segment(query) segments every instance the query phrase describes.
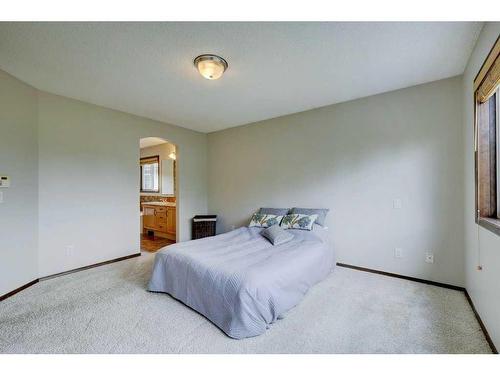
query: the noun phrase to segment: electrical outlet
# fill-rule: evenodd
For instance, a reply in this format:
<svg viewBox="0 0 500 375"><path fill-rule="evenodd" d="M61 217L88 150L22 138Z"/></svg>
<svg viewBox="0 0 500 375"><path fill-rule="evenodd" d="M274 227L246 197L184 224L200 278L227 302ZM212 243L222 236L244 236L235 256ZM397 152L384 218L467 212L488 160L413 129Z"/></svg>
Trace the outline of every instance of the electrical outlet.
<svg viewBox="0 0 500 375"><path fill-rule="evenodd" d="M72 257L74 254L74 245L69 245L67 246L66 247L66 256L68 257Z"/></svg>
<svg viewBox="0 0 500 375"><path fill-rule="evenodd" d="M393 201L393 208L396 209L402 209L402 200L398 198L395 198Z"/></svg>
<svg viewBox="0 0 500 375"><path fill-rule="evenodd" d="M430 264L434 263L434 254L431 252L427 252L425 255L425 261L426 263L430 263Z"/></svg>
<svg viewBox="0 0 500 375"><path fill-rule="evenodd" d="M394 257L397 258L403 258L403 249L401 248L395 248L394 253Z"/></svg>

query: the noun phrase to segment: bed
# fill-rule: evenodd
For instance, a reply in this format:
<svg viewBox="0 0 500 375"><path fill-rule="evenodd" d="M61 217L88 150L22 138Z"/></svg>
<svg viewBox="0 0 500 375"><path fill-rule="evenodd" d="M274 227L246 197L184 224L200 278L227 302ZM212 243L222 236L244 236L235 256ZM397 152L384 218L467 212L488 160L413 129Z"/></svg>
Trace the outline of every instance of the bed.
<svg viewBox="0 0 500 375"><path fill-rule="evenodd" d="M333 269L335 263L333 250L329 244L327 229L315 224L312 231L298 230L288 230L295 236L291 241L275 247L260 234L262 228L244 227L212 237L174 244L156 254L151 279L148 286L149 291L167 293L205 316L229 336L237 340L262 334L278 319L282 318L287 311L299 303L310 288L325 278Z"/></svg>

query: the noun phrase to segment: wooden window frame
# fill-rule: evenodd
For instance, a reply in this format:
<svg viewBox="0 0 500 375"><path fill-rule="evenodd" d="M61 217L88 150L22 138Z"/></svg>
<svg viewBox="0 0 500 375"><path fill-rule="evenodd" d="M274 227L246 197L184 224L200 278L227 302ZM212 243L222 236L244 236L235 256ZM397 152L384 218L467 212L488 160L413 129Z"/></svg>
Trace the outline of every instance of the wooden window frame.
<svg viewBox="0 0 500 375"><path fill-rule="evenodd" d="M496 92L495 99L496 97L496 137L497 135L496 142L496 154L497 160L496 158L497 168L497 178L496 182L497 190L497 218L500 219L500 86Z"/></svg>
<svg viewBox="0 0 500 375"><path fill-rule="evenodd" d="M154 156L140 158L140 192L143 193L160 193L161 189L161 168L159 154ZM156 190L143 190L143 179L142 166L145 164L152 164L157 162L158 166L158 189Z"/></svg>
<svg viewBox="0 0 500 375"><path fill-rule="evenodd" d="M492 72L498 73L498 61L500 61L500 36L496 41L474 80L473 88L474 94L474 149L475 171L475 220L478 225L500 236L500 188L499 184L500 164L500 138L498 122L500 116L498 104L500 99L498 88L491 94L492 82L497 82L495 88L499 83L491 78L496 76ZM490 93L485 96L485 92Z"/></svg>

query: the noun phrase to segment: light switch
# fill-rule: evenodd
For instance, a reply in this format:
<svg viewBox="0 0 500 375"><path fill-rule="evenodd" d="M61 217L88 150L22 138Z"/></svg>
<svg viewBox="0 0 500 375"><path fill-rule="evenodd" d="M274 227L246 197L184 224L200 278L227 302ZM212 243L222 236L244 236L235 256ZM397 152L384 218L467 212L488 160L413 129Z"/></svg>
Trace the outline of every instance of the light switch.
<svg viewBox="0 0 500 375"><path fill-rule="evenodd" d="M0 176L0 188L6 188L10 186L10 177L8 176Z"/></svg>
<svg viewBox="0 0 500 375"><path fill-rule="evenodd" d="M393 208L396 209L402 209L402 200L397 198L393 200Z"/></svg>

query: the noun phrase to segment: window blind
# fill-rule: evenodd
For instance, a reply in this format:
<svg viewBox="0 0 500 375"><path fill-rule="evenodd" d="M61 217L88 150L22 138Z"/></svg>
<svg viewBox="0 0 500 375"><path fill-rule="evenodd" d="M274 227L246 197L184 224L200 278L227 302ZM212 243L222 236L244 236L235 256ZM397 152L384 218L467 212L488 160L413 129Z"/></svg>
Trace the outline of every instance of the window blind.
<svg viewBox="0 0 500 375"><path fill-rule="evenodd" d="M480 103L485 103L495 92L500 83L500 38L498 38L479 73L474 81L474 87L476 94L476 100Z"/></svg>

